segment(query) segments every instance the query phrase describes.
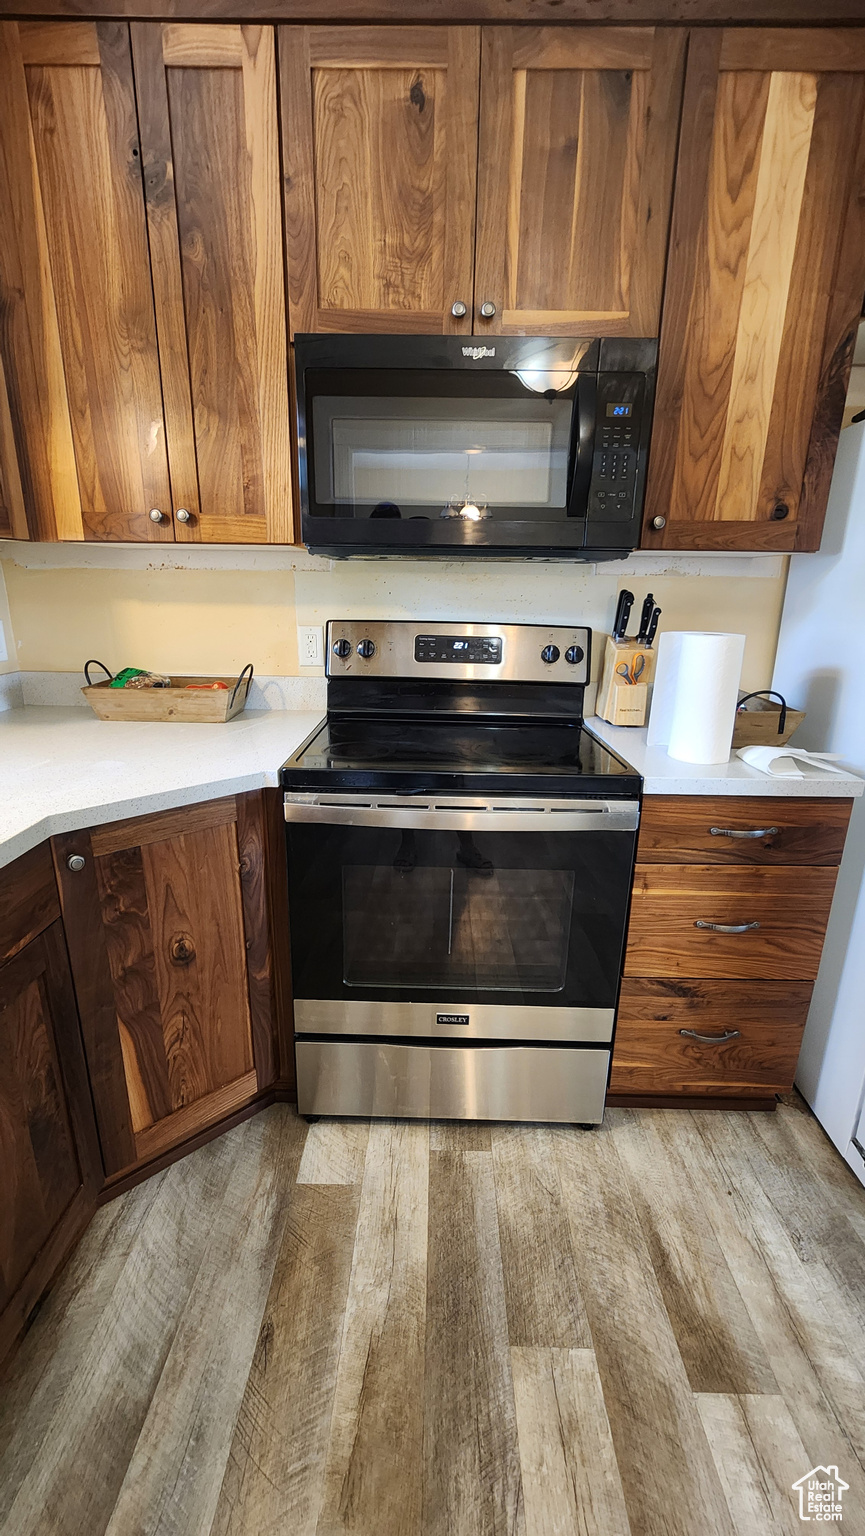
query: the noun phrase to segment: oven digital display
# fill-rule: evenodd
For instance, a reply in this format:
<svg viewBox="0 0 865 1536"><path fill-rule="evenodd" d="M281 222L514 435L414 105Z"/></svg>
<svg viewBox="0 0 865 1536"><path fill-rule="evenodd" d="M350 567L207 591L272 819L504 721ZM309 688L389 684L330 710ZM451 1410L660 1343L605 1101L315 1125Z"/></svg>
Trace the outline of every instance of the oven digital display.
<svg viewBox="0 0 865 1536"><path fill-rule="evenodd" d="M502 659L502 637L471 636L464 637L426 635L415 635L414 658L417 662L436 663L451 663L473 665L481 664L498 665Z"/></svg>
<svg viewBox="0 0 865 1536"><path fill-rule="evenodd" d="M606 418L629 418L632 414L632 405L627 403L608 403L606 406Z"/></svg>

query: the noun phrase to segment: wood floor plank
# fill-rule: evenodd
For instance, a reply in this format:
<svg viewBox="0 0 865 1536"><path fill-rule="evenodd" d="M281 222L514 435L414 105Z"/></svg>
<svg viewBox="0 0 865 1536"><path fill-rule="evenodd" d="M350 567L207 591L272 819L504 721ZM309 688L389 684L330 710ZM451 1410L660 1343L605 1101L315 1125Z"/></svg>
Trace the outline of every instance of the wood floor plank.
<svg viewBox="0 0 865 1536"><path fill-rule="evenodd" d="M266 1533L290 1532L292 1536L314 1536L321 1508L324 1470L346 1301L356 1233L359 1186L296 1186L289 1200L285 1230L251 1370L237 1420L211 1536L262 1536Z"/></svg>
<svg viewBox="0 0 865 1536"><path fill-rule="evenodd" d="M374 1122L370 1127L325 1468L322 1509L317 1528L319 1536L355 1533L359 1536L415 1536L420 1524L423 1421L424 1331L426 1310L429 1135L426 1123Z"/></svg>
<svg viewBox="0 0 865 1536"><path fill-rule="evenodd" d="M630 1527L595 1356L591 1349L519 1348L510 1349L518 1429L527 1536L562 1536L575 1532L582 1536L630 1536Z"/></svg>
<svg viewBox="0 0 865 1536"><path fill-rule="evenodd" d="M285 1220L286 1190L294 1181L307 1128L289 1105L275 1105L251 1122L221 1205L212 1224L209 1240L123 1481L105 1536L198 1536L212 1525L235 1425L251 1365Z"/></svg>
<svg viewBox="0 0 865 1536"><path fill-rule="evenodd" d="M821 1293L796 1253L781 1222L741 1154L735 1116L714 1116L709 1112L693 1112L680 1126L683 1154L688 1158L727 1260L770 1361L780 1391L787 1404L811 1463L836 1461L851 1486L850 1502L865 1511L865 1385L831 1314L831 1299Z"/></svg>
<svg viewBox="0 0 865 1536"><path fill-rule="evenodd" d="M440 1152L431 1155L429 1187L429 1256L424 1429L424 1517L418 1528L427 1536L525 1536L525 1521L492 1161L485 1152Z"/></svg>
<svg viewBox="0 0 865 1536"><path fill-rule="evenodd" d="M740 1396L703 1394L696 1397L697 1406L724 1490L735 1531L760 1536L793 1536L802 1529L798 1513L798 1500L792 1484L812 1467L784 1399L779 1395Z"/></svg>
<svg viewBox="0 0 865 1536"><path fill-rule="evenodd" d="M337 1185L360 1183L363 1177L366 1152L369 1134L369 1121L323 1120L308 1127L307 1138L297 1180L298 1184Z"/></svg>
<svg viewBox="0 0 865 1536"><path fill-rule="evenodd" d="M679 1111L620 1111L617 1121L616 1146L626 1168L631 1195L643 1229L664 1302L693 1391L714 1394L778 1392L775 1379L709 1219L701 1205L700 1192L676 1146Z"/></svg>
<svg viewBox="0 0 865 1536"><path fill-rule="evenodd" d="M699 1510L699 1536L732 1536L731 1522L685 1369L666 1310L616 1146L621 1112L611 1111L602 1127L589 1134L563 1128L551 1133L571 1229L571 1242L581 1291L586 1308L632 1530L642 1536L695 1536L694 1511Z"/></svg>
<svg viewBox="0 0 865 1536"><path fill-rule="evenodd" d="M500 1245L507 1309L509 1342L513 1345L590 1348L591 1337L577 1281L558 1172L548 1133L541 1127L497 1126L491 1135Z"/></svg>
<svg viewBox="0 0 865 1536"><path fill-rule="evenodd" d="M457 1122L442 1120L430 1122L430 1148L431 1152L452 1151L491 1151L491 1124L487 1122Z"/></svg>
<svg viewBox="0 0 865 1536"><path fill-rule="evenodd" d="M28 1465L46 1434L55 1404L79 1370L82 1357L136 1244L142 1240L142 1230L166 1175L163 1171L100 1209L70 1257L62 1273L40 1309L38 1317L5 1370L0 1388L0 1478L9 1497L9 1467L16 1458L10 1447L15 1440L27 1447L26 1458Z"/></svg>
<svg viewBox="0 0 865 1536"><path fill-rule="evenodd" d="M83 1344L74 1374L49 1401L39 1432L38 1455L25 1430L10 1445L0 1473L0 1533L4 1536L46 1536L47 1532L91 1536L104 1531L166 1359L186 1307L217 1210L224 1198L243 1140L229 1133L169 1170L96 1326Z"/></svg>

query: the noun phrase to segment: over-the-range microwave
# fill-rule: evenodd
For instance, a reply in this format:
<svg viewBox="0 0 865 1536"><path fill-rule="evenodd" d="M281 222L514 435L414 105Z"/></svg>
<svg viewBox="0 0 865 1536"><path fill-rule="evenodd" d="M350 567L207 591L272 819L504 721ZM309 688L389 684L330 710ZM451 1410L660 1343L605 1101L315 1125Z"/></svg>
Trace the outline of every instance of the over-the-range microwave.
<svg viewBox="0 0 865 1536"><path fill-rule="evenodd" d="M657 342L653 339L340 335L299 335L294 343L303 542L313 551L332 556L526 556L594 560L622 557L638 543L654 391Z"/></svg>

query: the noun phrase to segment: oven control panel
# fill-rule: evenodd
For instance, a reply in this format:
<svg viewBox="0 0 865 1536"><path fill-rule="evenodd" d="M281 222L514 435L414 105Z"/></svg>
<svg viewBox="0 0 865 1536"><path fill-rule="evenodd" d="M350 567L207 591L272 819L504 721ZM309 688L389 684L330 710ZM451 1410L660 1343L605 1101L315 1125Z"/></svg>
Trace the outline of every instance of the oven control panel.
<svg viewBox="0 0 865 1536"><path fill-rule="evenodd" d="M482 665L499 665L502 660L503 642L501 636L465 636L420 634L415 636L414 657L416 662Z"/></svg>
<svg viewBox="0 0 865 1536"><path fill-rule="evenodd" d="M390 678L457 681L562 683L585 686L590 676L591 630L583 626L456 622L435 620L425 623L407 620L388 621L365 619L331 620L327 626L327 676L333 679Z"/></svg>

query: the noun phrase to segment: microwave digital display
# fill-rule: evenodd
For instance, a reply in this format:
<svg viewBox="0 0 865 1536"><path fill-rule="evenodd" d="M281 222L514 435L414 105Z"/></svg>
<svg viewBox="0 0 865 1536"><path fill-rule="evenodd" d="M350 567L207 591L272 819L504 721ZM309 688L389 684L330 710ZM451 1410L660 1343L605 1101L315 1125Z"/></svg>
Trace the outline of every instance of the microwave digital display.
<svg viewBox="0 0 865 1536"><path fill-rule="evenodd" d="M622 418L631 417L632 413L632 405L628 403L608 403L606 406L606 418Z"/></svg>

